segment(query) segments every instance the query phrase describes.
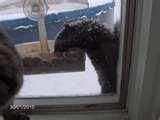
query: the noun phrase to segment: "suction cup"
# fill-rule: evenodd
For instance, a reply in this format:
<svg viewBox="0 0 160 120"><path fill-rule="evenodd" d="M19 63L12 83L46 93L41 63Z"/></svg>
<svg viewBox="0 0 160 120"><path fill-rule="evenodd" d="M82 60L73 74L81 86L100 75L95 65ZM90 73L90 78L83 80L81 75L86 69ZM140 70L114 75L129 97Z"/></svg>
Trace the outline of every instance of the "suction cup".
<svg viewBox="0 0 160 120"><path fill-rule="evenodd" d="M46 0L24 0L23 9L25 15L30 19L34 21L38 21L39 17L39 12L41 12L41 15L45 16L46 15L49 8L47 3Z"/></svg>

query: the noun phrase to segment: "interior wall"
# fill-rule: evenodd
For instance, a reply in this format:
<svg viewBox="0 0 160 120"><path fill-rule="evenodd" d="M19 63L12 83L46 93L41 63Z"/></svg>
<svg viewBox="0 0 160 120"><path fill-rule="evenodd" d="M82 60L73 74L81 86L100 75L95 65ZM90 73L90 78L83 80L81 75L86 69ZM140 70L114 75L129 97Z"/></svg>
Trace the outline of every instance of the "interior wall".
<svg viewBox="0 0 160 120"><path fill-rule="evenodd" d="M160 23L159 24L160 19L160 15L158 11L160 11L160 1L158 0L137 0L138 9L136 29L135 28L136 35L134 36L136 36L135 40L136 40L135 44L134 59L133 57L134 62L132 64L131 81L130 89L131 87L129 106L129 116L131 120L157 120L160 115L160 84L160 31L159 29Z"/></svg>

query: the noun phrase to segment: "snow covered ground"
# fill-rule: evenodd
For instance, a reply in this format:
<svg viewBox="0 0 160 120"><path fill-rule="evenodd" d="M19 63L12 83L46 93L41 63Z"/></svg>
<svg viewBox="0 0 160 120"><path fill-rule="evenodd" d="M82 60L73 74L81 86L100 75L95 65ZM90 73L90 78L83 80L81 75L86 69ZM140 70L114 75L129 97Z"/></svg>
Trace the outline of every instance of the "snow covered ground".
<svg viewBox="0 0 160 120"><path fill-rule="evenodd" d="M19 94L19 96L24 97L30 97L51 96L71 96L90 95L95 95L100 94L100 84L99 86L97 75L88 57L87 56L85 64L86 66L86 67L84 72L80 72L62 73L47 74L39 75L31 75L23 77L25 78L24 86Z"/></svg>
<svg viewBox="0 0 160 120"><path fill-rule="evenodd" d="M87 56L86 63L86 70L83 72L62 73L51 74L35 75L24 76L25 82L24 80L24 85L20 92L18 96L21 97L39 97L62 96L78 96L91 95L95 95L100 94L100 86L98 82L97 75L90 61ZM7 10L1 7L0 12L0 20L14 19L18 18L25 17L22 11L22 8L16 9L13 7ZM116 4L114 11L114 21L116 21L120 19L120 6L121 8L120 0L115 0ZM104 4L113 0L89 0L89 6L91 7ZM4 4L5 2L5 4L9 3L10 0L0 0L0 6ZM19 1L17 0L11 1L14 2Z"/></svg>

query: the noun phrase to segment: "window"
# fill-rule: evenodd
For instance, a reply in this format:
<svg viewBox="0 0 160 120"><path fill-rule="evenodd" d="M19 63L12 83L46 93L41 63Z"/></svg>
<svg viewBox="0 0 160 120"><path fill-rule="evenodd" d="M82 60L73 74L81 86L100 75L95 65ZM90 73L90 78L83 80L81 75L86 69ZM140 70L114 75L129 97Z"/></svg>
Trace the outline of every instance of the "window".
<svg viewBox="0 0 160 120"><path fill-rule="evenodd" d="M0 23L7 31L16 44L17 49L22 56L25 68L24 85L17 98L14 104L27 104L36 105L36 108L32 111L47 110L64 111L69 109L78 111L85 110L120 108L125 107L126 103L129 70L130 68L130 61L132 46L132 37L134 10L134 2L130 0L124 1L126 0L87 0L89 1L81 0L69 0L66 2L59 0L49 0L46 2L42 1L39 5L44 9L35 8L37 4L28 2L22 3L21 1L15 0L13 3L8 1L3 1L0 3L3 9L0 10L1 18ZM90 37L88 31L92 31L93 28L90 29L90 24L96 25L96 27L101 27L96 24L90 23L80 24L79 20L84 21L88 20L95 21L111 31L113 31L115 23L119 21L121 34L117 43L112 42L108 44L96 42L88 42L84 49L81 44L74 43L73 39L80 40L80 43L85 43L89 38L96 33L93 33ZM58 49L62 52L58 52L53 48L56 46L55 39L60 40L67 40L62 42L62 49ZM80 28L84 34L78 36L76 32L79 32ZM69 48L68 47L72 43L66 41L72 40L73 46ZM67 50L62 51L66 46L68 43ZM78 30L74 27L78 24L79 26ZM87 39L84 38L85 33L87 33ZM48 43L43 43L46 38ZM64 36L66 31L68 36ZM57 35L62 35L61 39ZM41 11L36 13L38 9ZM103 36L98 36L99 39ZM40 15L46 16L44 18ZM100 53L96 51L101 50ZM87 49L91 47L93 49ZM128 16L132 14L133 16ZM84 30L83 28L87 26ZM81 37L84 39L79 39Z"/></svg>

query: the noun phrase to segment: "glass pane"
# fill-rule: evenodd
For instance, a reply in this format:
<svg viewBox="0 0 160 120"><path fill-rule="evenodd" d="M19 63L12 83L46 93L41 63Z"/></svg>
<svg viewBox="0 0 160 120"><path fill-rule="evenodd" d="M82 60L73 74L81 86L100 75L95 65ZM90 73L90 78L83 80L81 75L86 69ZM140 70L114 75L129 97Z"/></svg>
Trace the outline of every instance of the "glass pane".
<svg viewBox="0 0 160 120"><path fill-rule="evenodd" d="M116 36L114 29L116 23L120 23L121 11L121 0L46 0L39 0L39 3L35 0L0 0L0 24L8 33L14 42L17 49L23 60L25 72L24 79L24 84L18 96L19 97L39 97L84 96L107 94L113 95L117 93L120 84L121 70L121 56L119 51L121 50L119 36Z"/></svg>

